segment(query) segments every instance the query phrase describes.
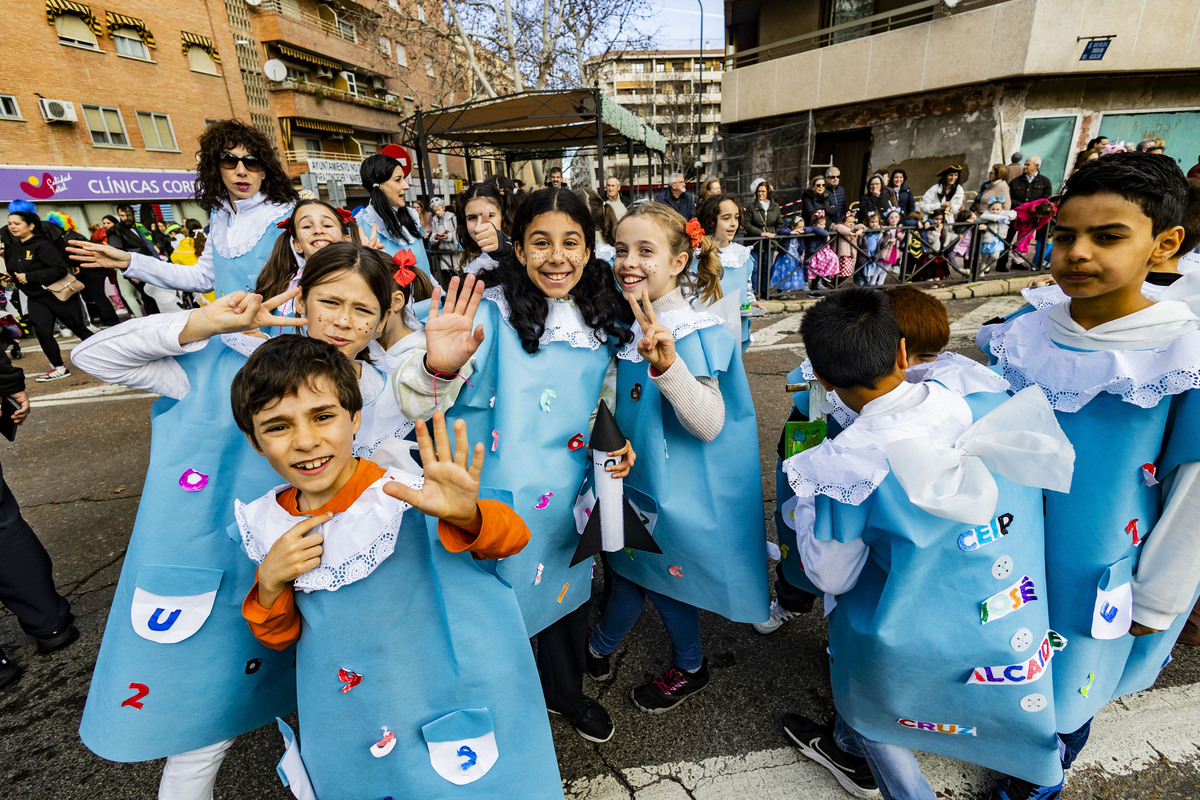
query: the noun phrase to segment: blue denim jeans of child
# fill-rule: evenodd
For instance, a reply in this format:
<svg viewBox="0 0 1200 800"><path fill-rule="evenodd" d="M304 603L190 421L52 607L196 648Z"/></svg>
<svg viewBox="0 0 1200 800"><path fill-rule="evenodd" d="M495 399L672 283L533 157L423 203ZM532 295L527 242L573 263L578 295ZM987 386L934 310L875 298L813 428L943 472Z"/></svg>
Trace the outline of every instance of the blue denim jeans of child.
<svg viewBox="0 0 1200 800"><path fill-rule="evenodd" d="M885 800L935 800L935 794L925 778L911 749L867 739L852 729L839 715L836 719L834 727L834 741L846 753L866 759L871 772Z"/></svg>
<svg viewBox="0 0 1200 800"><path fill-rule="evenodd" d="M696 670L702 665L703 657L701 646L699 610L695 607L642 587L614 572L612 576L612 591L604 615L589 637L589 645L596 654L603 656L611 654L635 624L641 613L646 597L650 599L660 614L672 644L674 665L683 670Z"/></svg>

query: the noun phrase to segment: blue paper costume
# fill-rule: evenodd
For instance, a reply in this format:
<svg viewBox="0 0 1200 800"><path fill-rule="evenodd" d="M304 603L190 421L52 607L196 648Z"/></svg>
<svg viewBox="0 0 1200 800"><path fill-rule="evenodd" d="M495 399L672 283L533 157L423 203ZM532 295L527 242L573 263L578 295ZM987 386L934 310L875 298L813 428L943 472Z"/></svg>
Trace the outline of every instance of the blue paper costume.
<svg viewBox="0 0 1200 800"><path fill-rule="evenodd" d="M813 579L839 595L829 619L831 674L837 712L856 732L872 740L943 754L1052 786L1061 780L1051 677L1072 640L1057 635L1049 625L1040 490L1005 479L1027 468L1034 477L1019 480L1065 486L1070 480L1072 453L1042 396L1032 391L1002 404L1004 393L975 394L970 402L930 380L901 386L868 405L856 422L834 439L794 456L783 465L794 492L815 509L815 528L800 534ZM855 565L836 580L823 562L833 556Z"/></svg>
<svg viewBox="0 0 1200 800"><path fill-rule="evenodd" d="M246 359L218 339L174 359L190 381L190 390L181 399L162 398L154 403L150 462L139 510L113 602L80 727L82 742L99 756L116 761L148 760L197 749L254 729L295 708L292 653L268 650L254 639L241 616L241 601L254 582L254 569L229 535L235 497L251 499L279 480L236 427L228 401L230 383Z"/></svg>
<svg viewBox="0 0 1200 800"><path fill-rule="evenodd" d="M1161 533L1156 526L1175 470L1200 460L1200 321L1181 304L1163 302L1115 321L1135 335L1138 317L1151 325L1169 314L1176 333L1131 349L1084 349L1061 345L1050 336L1050 329L1070 331L1069 304L1063 303L1016 317L993 333L989 350L1014 389L1035 385L1047 396L1061 425L1077 451L1077 472L1069 493L1046 493L1046 531L1051 625L1072 642L1055 665L1055 700L1060 732L1076 731L1111 699L1153 685L1188 615L1180 614L1164 632L1136 638L1127 634L1136 599L1138 580L1148 581L1151 576L1138 573L1146 542ZM1108 323L1083 334L1102 337L1115 323ZM1179 589L1195 597L1195 581Z"/></svg>
<svg viewBox="0 0 1200 800"><path fill-rule="evenodd" d="M320 566L296 579L295 603L302 617L295 676L299 706L303 771L286 757L282 769L293 788L307 776L317 796L327 800L392 796L410 798L562 798L562 791L553 744L525 628L512 591L465 552L450 553L438 538L438 522L382 492L383 483L395 479L417 489L422 479L404 472L387 472L345 510L316 529L326 538ZM278 487L249 505L238 505L238 521L247 554L260 564L273 543L298 521L277 502Z"/></svg>
<svg viewBox="0 0 1200 800"><path fill-rule="evenodd" d="M723 297L711 304L704 304L697 294L690 298L697 311L707 311L720 317L726 328L740 340L743 354L750 344L750 310L753 297L749 284L753 266L753 255L751 249L737 243L731 243L718 251L723 272L720 282ZM694 258L688 268L694 272L696 263Z"/></svg>
<svg viewBox="0 0 1200 800"><path fill-rule="evenodd" d="M418 236L409 238L406 231L401 235L405 236L405 241L397 241L391 237L383 220L369 203L359 211L355 218L360 228L365 241L370 238L373 226L379 240L388 256L392 258L398 250L407 249L411 251L416 259L416 266L427 276L431 275L429 262L423 239ZM396 213L409 213L420 228L421 224L414 209L406 206L402 209L398 209Z"/></svg>
<svg viewBox="0 0 1200 800"><path fill-rule="evenodd" d="M639 455L624 484L627 498L651 521L650 531L662 554L637 551L612 553L607 560L613 570L642 587L740 622L759 622L769 617L761 474L754 409L737 342L716 316L681 307L660 313L660 323L672 330L677 354L694 376L717 378L725 406L725 424L716 438L706 443L687 431L649 376L649 365L636 351L641 329L635 325L634 340L618 352L616 419Z"/></svg>
<svg viewBox="0 0 1200 800"><path fill-rule="evenodd" d="M534 535L522 552L496 563L497 574L514 588L530 637L586 602L591 596L591 562L568 567L579 541L571 506L592 462L586 445L590 416L598 401L612 350L586 326L573 302L547 300L549 308L538 354L531 355L523 349L520 337L508 321L509 305L500 287L487 288L475 316L475 324L483 326L485 337L474 357L474 372L446 417L465 420L469 433L489 445L480 485L511 492L514 506Z"/></svg>

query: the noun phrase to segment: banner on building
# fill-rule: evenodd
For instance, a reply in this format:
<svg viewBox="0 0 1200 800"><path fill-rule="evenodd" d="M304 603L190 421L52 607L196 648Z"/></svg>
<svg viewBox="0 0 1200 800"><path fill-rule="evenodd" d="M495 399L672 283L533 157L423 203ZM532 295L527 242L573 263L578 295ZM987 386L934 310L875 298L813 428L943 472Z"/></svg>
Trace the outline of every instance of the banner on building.
<svg viewBox="0 0 1200 800"><path fill-rule="evenodd" d="M327 159L315 159L309 158L307 162L309 171L317 176L318 183L328 184L330 180L337 180L350 184L357 185L361 183L360 162L356 161L343 161Z"/></svg>
<svg viewBox="0 0 1200 800"><path fill-rule="evenodd" d="M189 199L194 195L195 173L190 171L124 170L93 168L18 165L20 166L0 166L0 200L7 202L16 199L62 202L71 201L173 200Z"/></svg>

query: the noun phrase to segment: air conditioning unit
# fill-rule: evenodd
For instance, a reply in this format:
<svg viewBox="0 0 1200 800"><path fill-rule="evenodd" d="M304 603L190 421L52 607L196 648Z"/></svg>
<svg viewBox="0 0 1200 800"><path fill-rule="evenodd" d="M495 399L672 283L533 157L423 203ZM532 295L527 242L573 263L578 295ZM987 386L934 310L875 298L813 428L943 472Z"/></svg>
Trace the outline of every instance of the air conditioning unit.
<svg viewBox="0 0 1200 800"><path fill-rule="evenodd" d="M329 134L326 138L332 141L343 141L345 137L343 133L332 133L334 134Z"/></svg>
<svg viewBox="0 0 1200 800"><path fill-rule="evenodd" d="M333 79L333 72L329 68L322 66L318 66L316 72L317 76L321 78L328 79Z"/></svg>
<svg viewBox="0 0 1200 800"><path fill-rule="evenodd" d="M76 122L78 118L74 104L70 101L43 98L39 98L39 105L42 113L47 122Z"/></svg>
<svg viewBox="0 0 1200 800"><path fill-rule="evenodd" d="M383 90L385 87L385 80L381 77L372 77L371 82L373 89L378 90Z"/></svg>

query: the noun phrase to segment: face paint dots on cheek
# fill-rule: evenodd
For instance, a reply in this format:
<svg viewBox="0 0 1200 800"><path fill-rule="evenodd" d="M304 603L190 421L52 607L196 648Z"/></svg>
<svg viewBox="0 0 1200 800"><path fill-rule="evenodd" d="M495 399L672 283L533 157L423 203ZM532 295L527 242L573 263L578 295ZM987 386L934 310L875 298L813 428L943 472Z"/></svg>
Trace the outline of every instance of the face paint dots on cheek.
<svg viewBox="0 0 1200 800"><path fill-rule="evenodd" d="M548 260L548 254L543 251L535 251L531 252L528 252L526 258L526 266L536 269L541 267Z"/></svg>
<svg viewBox="0 0 1200 800"><path fill-rule="evenodd" d="M564 254L565 259L574 267L578 268L583 263L583 253L576 251L569 251Z"/></svg>

